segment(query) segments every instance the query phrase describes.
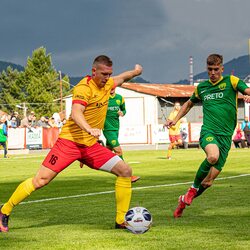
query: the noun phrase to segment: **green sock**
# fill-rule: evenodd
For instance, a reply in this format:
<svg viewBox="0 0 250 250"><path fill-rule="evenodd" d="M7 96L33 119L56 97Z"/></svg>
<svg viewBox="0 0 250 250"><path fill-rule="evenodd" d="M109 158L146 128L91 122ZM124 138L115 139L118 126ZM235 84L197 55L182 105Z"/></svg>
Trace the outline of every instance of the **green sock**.
<svg viewBox="0 0 250 250"><path fill-rule="evenodd" d="M211 166L212 166L207 160L206 158L201 164L196 174L193 186L196 188L201 188L201 185L200 185L203 180L207 175L209 171Z"/></svg>
<svg viewBox="0 0 250 250"><path fill-rule="evenodd" d="M195 198L201 195L207 188L206 188L201 185L200 184L199 189L195 197Z"/></svg>

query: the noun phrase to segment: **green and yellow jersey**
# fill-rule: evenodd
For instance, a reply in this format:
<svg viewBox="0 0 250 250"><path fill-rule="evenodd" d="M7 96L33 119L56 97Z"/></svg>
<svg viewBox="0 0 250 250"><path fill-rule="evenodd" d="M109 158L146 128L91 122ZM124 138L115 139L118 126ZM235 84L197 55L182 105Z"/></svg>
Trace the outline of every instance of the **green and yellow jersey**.
<svg viewBox="0 0 250 250"><path fill-rule="evenodd" d="M249 87L245 83L237 77L231 75L223 77L217 82L213 83L209 80L200 83L196 88L193 94L190 99L194 103L201 101L203 106L203 120L202 131L210 131L218 135L232 136L237 122L237 112L238 90L243 94L245 89Z"/></svg>
<svg viewBox="0 0 250 250"><path fill-rule="evenodd" d="M116 130L118 131L120 127L119 116L118 111L122 111L124 116L126 113L125 102L123 97L121 95L117 94L113 95L115 96L110 96L108 104L108 108L105 122L104 126L104 130Z"/></svg>

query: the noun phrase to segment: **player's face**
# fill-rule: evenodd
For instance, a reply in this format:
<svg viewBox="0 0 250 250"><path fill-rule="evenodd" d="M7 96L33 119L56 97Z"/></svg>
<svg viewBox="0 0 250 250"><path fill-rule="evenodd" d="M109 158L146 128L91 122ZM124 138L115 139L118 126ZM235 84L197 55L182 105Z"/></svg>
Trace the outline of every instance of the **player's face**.
<svg viewBox="0 0 250 250"><path fill-rule="evenodd" d="M207 65L207 70L209 77L209 79L212 80L210 81L214 83L220 80L221 77L224 69L223 65Z"/></svg>
<svg viewBox="0 0 250 250"><path fill-rule="evenodd" d="M101 88L105 86L106 82L108 81L111 76L113 72L112 66L107 66L103 64L98 64L97 66L92 68L92 77L95 82L97 85L97 86Z"/></svg>

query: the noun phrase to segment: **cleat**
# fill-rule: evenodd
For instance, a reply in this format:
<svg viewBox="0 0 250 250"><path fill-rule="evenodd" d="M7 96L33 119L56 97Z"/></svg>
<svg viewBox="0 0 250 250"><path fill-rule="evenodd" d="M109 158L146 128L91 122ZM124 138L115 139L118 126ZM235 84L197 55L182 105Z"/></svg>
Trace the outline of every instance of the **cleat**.
<svg viewBox="0 0 250 250"><path fill-rule="evenodd" d="M1 212L2 205L0 208L0 232L7 232L9 231L8 224L9 216L6 215Z"/></svg>
<svg viewBox="0 0 250 250"><path fill-rule="evenodd" d="M190 187L187 192L184 196L184 200L185 204L189 206L190 205L197 194L197 189L192 187Z"/></svg>
<svg viewBox="0 0 250 250"><path fill-rule="evenodd" d="M120 224L116 223L115 224L115 229L126 229L125 222L124 222Z"/></svg>
<svg viewBox="0 0 250 250"><path fill-rule="evenodd" d="M183 210L185 209L186 205L183 201L184 197L184 195L181 195L178 200L178 205L174 212L173 216L175 217L173 218L178 218L182 216Z"/></svg>
<svg viewBox="0 0 250 250"><path fill-rule="evenodd" d="M138 176L131 176L131 182L133 183L139 180L141 178Z"/></svg>
<svg viewBox="0 0 250 250"><path fill-rule="evenodd" d="M169 156L166 158L169 160L171 160L171 157Z"/></svg>

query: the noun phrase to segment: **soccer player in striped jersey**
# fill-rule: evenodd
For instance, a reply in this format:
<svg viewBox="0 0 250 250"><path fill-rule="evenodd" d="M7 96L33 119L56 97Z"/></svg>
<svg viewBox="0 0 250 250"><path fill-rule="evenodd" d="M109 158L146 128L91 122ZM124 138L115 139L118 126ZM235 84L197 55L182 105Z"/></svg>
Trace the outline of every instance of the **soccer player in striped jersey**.
<svg viewBox="0 0 250 250"><path fill-rule="evenodd" d="M181 217L186 205L190 206L194 198L199 196L208 188L212 185L214 180L220 173L226 161L232 142L232 137L237 121L237 109L238 91L245 95L244 100L249 103L250 101L250 88L241 80L239 78L232 75L223 77L222 74L224 69L223 64L223 57L218 54L210 54L207 59L207 69L209 80L199 83L190 99L184 104L175 118L167 122L167 126L170 127L174 126L182 117L188 113L195 103L201 102L203 106L203 123L200 135L200 145L206 154L206 158L201 164L196 174L193 184L188 190L186 194L180 196L178 205L174 213L175 218Z"/></svg>
<svg viewBox="0 0 250 250"><path fill-rule="evenodd" d="M109 172L117 176L115 185L116 207L116 212L115 227L119 229L125 228L124 221L125 213L128 211L131 198L131 179L132 171L130 167L118 156L105 147L101 146L97 141L103 128L106 116L108 101L111 89L115 86L119 86L124 82L142 73L142 67L136 63L134 69L124 72L111 78L113 71L111 59L104 55L96 57L92 66L92 75L85 77L74 87L73 94L71 115L63 127L58 139L53 147L46 157L36 175L22 182L16 189L9 199L0 209L0 231L5 232L9 231L8 222L9 216L15 206L21 202L36 190L43 187L55 178L58 174L72 163L77 160L94 169Z"/></svg>

